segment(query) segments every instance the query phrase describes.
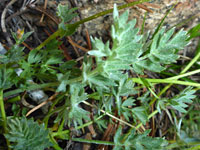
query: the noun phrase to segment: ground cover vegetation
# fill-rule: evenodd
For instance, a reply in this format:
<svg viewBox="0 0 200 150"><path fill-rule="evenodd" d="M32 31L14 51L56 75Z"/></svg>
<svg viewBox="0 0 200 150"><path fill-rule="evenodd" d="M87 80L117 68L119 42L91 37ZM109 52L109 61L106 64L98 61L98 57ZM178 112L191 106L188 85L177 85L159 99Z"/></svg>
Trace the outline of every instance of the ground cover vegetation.
<svg viewBox="0 0 200 150"><path fill-rule="evenodd" d="M59 29L45 41L40 45L26 54L21 44L32 34L32 32L17 34L13 32L13 36L16 42L6 53L0 55L0 107L1 145L0 149L29 150L33 150L54 149L59 150L63 149L60 141L88 143L92 145L91 149L96 149L98 144L108 149L121 150L184 149L200 149L200 133L199 135L200 121L199 117L200 102L198 93L200 86L198 82L189 78L189 77L200 72L198 61L200 56L200 43L197 47L197 50L194 58L180 66L178 65L179 57L179 51L185 48L190 42L190 40L199 36L200 23L189 31L181 30L175 33L175 28L167 29L162 26L164 18L158 27L156 27L154 33L147 32L141 33L144 27L136 28L136 20L128 20L129 11L127 10L120 15L118 9L122 8L114 5L113 16L113 24L111 28L111 39L105 43L100 39L91 37L92 45L92 50L87 53L81 61L72 60L66 61L62 53L59 49L60 42L57 37L61 37L68 36L74 33L79 25L85 22L113 11L109 10L73 24L68 24L76 15L75 10L63 5L59 5L57 14L63 20L59 25ZM18 104L24 96L21 93L33 91L39 89L43 90L50 96L44 102L30 110ZM91 139L75 136L74 132L86 132L91 125L99 135L103 135L105 130L112 136L107 140L100 140L98 137ZM146 76L146 72L153 72L159 74L160 78L156 79L150 78ZM163 132L158 118L166 117L164 122L168 128ZM36 113L43 105L49 105L48 109L44 111L42 117ZM181 74L175 74L169 70L178 70ZM130 3L129 5L140 3L144 1Z"/></svg>

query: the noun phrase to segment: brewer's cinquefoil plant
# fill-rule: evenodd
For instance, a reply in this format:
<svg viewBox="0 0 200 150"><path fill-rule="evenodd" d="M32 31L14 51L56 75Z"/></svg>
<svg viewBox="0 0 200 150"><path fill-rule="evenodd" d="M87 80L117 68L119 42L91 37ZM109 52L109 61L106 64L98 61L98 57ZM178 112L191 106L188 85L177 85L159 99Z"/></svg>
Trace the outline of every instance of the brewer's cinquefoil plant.
<svg viewBox="0 0 200 150"><path fill-rule="evenodd" d="M26 38L31 34L29 33L24 35L22 40L17 40L16 45L7 53L2 55L0 73L1 77L0 84L2 91L6 90L3 96L7 97L28 90L32 90L49 87L50 90L59 93L42 122L45 123L40 125L32 120L18 117L6 120L4 111L0 111L3 115L3 123L7 122L7 128L4 123L5 132L5 136L11 144L10 148L19 149L43 149L53 145L54 149L61 149L53 137L61 139L70 139L75 141L101 144L114 145L114 150L119 150L124 149L129 150L134 149L138 150L147 149L162 149L167 145L167 141L163 138L158 137L154 138L148 136L149 130L142 133L137 129L148 121L152 115L150 112L150 97L148 92L140 97L137 96L141 87L136 85L131 79L130 74L134 73L138 75L143 74L145 70L156 72L160 72L166 69L166 65L176 62L179 57L178 50L182 49L188 44L188 40L187 32L182 30L175 34L173 28L167 31L164 27L151 38L149 34L139 35L139 28L135 28L136 20L127 21L129 12L127 10L120 16L115 4L113 14L113 24L111 28L111 40L105 43L100 39L91 37L92 45L92 50L88 52L89 57L85 56L82 65L82 70L75 66L78 64L73 60L65 62L61 51L57 49L61 43L54 39L46 45L46 48L42 50L36 49L32 50L26 57L22 49L19 45ZM63 129L73 127L77 130L90 124L95 122L101 129L106 127L109 120L102 120L105 115L111 117L117 121L130 127L129 132L125 133L119 128L114 137L114 142L107 142L70 138L69 130ZM154 111L153 115L169 108L178 111L182 113L186 113L188 104L195 98L195 91L190 86L178 95L171 98L161 98L156 102L157 110ZM76 16L73 12L75 9L69 11L63 6L58 6L58 15L62 20L60 25L61 31L68 33L69 27L74 29L78 26L68 25L64 24ZM85 103L94 109L94 122L90 121L89 112L84 108ZM51 115L55 120L50 122L54 125L54 132L47 131ZM150 83L144 79L140 80L146 84L150 89ZM21 69L21 73L17 76L16 69ZM93 105L88 102L94 101ZM35 83L29 81L34 79ZM12 89L17 86L17 90ZM157 96L153 91L150 92ZM64 16L69 14L72 16ZM5 109L1 106L1 110Z"/></svg>

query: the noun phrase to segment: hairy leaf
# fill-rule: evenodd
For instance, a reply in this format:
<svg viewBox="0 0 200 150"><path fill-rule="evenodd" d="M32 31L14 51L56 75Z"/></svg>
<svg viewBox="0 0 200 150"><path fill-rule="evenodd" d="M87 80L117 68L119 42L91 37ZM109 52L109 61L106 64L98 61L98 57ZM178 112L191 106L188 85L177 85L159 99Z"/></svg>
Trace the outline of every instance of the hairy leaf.
<svg viewBox="0 0 200 150"><path fill-rule="evenodd" d="M81 84L74 84L70 85L70 96L71 94L70 101L70 110L68 116L69 122L73 122L76 124L74 125L81 124L83 119L90 120L88 116L89 114L90 113L86 111L80 107L79 108L79 104L87 99L87 95L84 91L84 86Z"/></svg>
<svg viewBox="0 0 200 150"><path fill-rule="evenodd" d="M122 73L123 70L132 70L139 74L143 74L143 70L146 69L155 72L159 72L165 69L165 65L176 61L178 58L177 50L182 49L188 44L187 37L188 39L187 32L180 30L177 34L173 36L174 32L174 28L166 32L165 33L165 28L161 29L154 37L150 44L147 40L147 36L142 36L138 34L139 29L135 28L136 20L128 21L128 11L124 12L120 17L115 4L113 13L114 21L111 32L112 40L113 41L112 48L108 47L110 46L109 41L105 44L100 40L96 38L95 39L91 38L92 43L93 47L93 50L87 53L96 57L97 68L102 68L102 74L105 73L108 77Z"/></svg>
<svg viewBox="0 0 200 150"><path fill-rule="evenodd" d="M8 119L8 133L4 135L9 141L13 143L10 147L16 150L42 150L49 147L50 146L52 146L52 144L49 139L48 136L49 132L45 129L44 124L39 125L38 123L33 121L33 119L31 119L27 120L27 119L23 117L21 118L12 118Z"/></svg>
<svg viewBox="0 0 200 150"><path fill-rule="evenodd" d="M136 94L137 92L138 91L134 90L134 85L132 81L130 80L128 80L128 76L127 74L123 76L117 84L119 85L115 87L112 87L112 92L114 95L118 110L119 114L120 114L122 102L122 96L126 96L127 97L131 94ZM126 105L125 103L124 105Z"/></svg>

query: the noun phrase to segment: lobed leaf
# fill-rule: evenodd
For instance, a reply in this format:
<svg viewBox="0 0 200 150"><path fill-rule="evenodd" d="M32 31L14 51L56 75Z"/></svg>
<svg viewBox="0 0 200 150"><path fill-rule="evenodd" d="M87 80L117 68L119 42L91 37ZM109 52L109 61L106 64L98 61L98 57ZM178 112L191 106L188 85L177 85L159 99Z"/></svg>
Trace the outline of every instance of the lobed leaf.
<svg viewBox="0 0 200 150"><path fill-rule="evenodd" d="M135 131L136 130L132 130L130 134L122 134L121 128L119 128L116 133L114 138L114 142L116 146L115 145L114 150L151 150L153 149L160 150L164 149L164 147L167 143L167 141L161 138L153 138L147 135L150 133L150 130L146 130L144 133L140 134L136 134ZM126 137L127 137L125 141L124 138Z"/></svg>
<svg viewBox="0 0 200 150"><path fill-rule="evenodd" d="M194 101L191 100L193 99L197 96L194 95L195 91L196 90L192 90L192 87L188 87L182 91L181 92L180 94L176 96L169 100L170 105L175 109L183 113L184 113L188 112L184 109L188 107L187 103L188 104L190 104Z"/></svg>
<svg viewBox="0 0 200 150"><path fill-rule="evenodd" d="M30 119L28 120L24 117L20 118L12 118L8 119L8 132L5 136L9 141L13 143L10 147L16 150L42 150L51 146L52 146L52 144L49 139L48 136L49 132L45 129L44 124L39 125L38 123L33 121L33 119Z"/></svg>
<svg viewBox="0 0 200 150"><path fill-rule="evenodd" d="M103 68L102 72L107 74L108 77L111 74L118 74L124 70L132 70L139 74L143 74L143 70L146 69L155 72L160 72L165 69L165 65L175 62L179 57L176 51L182 49L188 44L187 37L188 39L187 32L181 30L173 36L175 28L173 28L165 33L165 28L163 28L159 31L157 33L153 38L151 42L147 41L148 37L147 35L143 36L138 34L140 29L134 28L137 20L128 21L128 11L125 11L120 17L115 4L113 14L114 22L111 29L112 44L112 48L109 48L109 41L105 44L100 40L96 38L91 40L93 45L93 50L87 53L96 57L97 67L101 67Z"/></svg>

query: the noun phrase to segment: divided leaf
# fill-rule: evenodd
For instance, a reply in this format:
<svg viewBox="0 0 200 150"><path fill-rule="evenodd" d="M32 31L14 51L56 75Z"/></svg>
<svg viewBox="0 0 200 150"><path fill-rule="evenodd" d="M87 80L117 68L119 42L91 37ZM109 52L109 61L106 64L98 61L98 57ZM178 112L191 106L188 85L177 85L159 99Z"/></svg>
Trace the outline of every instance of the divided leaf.
<svg viewBox="0 0 200 150"><path fill-rule="evenodd" d="M120 115L121 109L122 107L123 106L127 106L128 103L131 103L132 100L128 101L126 99L126 103L124 102L123 101L123 105L122 105L122 96L128 97L130 95L136 94L137 92L134 88L134 83L130 80L128 80L128 75L126 74L123 76L122 77L117 84L117 86L116 87L112 87L112 92L114 96L115 100L118 110L119 115ZM130 106L133 105L132 103Z"/></svg>
<svg viewBox="0 0 200 150"><path fill-rule="evenodd" d="M82 124L83 119L88 120L90 120L89 116L88 118L89 112L86 111L80 107L79 106L80 103L86 100L87 100L87 95L84 90L84 86L82 84L78 84L78 83L76 84L71 84L70 87L70 96L71 94L70 101L70 108L69 112L68 117L69 122L74 122L75 126L77 126L77 124Z"/></svg>
<svg viewBox="0 0 200 150"><path fill-rule="evenodd" d="M147 150L151 150L155 149L158 150L162 150L167 143L167 141L161 138L153 138L147 135L150 133L150 130L146 130L144 133L140 134L136 134L135 131L136 130L132 130L130 134L122 134L121 128L119 128L116 133L114 138L114 142L116 146L115 145L114 150Z"/></svg>
<svg viewBox="0 0 200 150"><path fill-rule="evenodd" d="M33 119L30 119L28 120L24 117L20 118L12 118L8 119L8 133L4 135L9 141L13 143L11 147L12 148L16 150L42 150L51 146L52 146L52 144L49 139L48 137L49 131L45 129L44 124L39 125L38 123L33 121Z"/></svg>
<svg viewBox="0 0 200 150"><path fill-rule="evenodd" d="M65 22L66 23L70 21L76 16L77 16L77 14L73 12L78 9L76 8L69 9L68 6L69 5L65 5L59 4L57 8L58 10L57 9L57 14L62 20L63 21L59 24L59 28L63 28L61 29L66 30Z"/></svg>
<svg viewBox="0 0 200 150"><path fill-rule="evenodd" d="M65 121L65 123L68 123L68 126L71 126L72 122L75 126L82 125L83 121L83 119L88 120L90 120L89 116L89 112L87 111L86 111L80 107L80 103L86 100L87 100L87 95L84 91L84 85L79 83L75 83L70 85L69 93L69 97L66 99L65 104L66 105L62 106L62 110L59 113L57 118L55 122L59 121L62 117Z"/></svg>
<svg viewBox="0 0 200 150"><path fill-rule="evenodd" d="M182 30L173 36L174 32L174 28L166 32L164 27L153 37L151 45L147 40L146 42L147 37L142 37L144 36L138 34L139 29L135 28L136 20L128 21L128 11L125 11L120 17L115 4L113 13L114 19L114 23L112 27L111 34L113 43L112 44L112 48L109 48L110 45L108 41L105 45L101 40L96 38L91 40L93 45L93 50L87 53L96 57L97 67L102 67L103 69L102 75L104 72L109 78L110 75L122 73L123 70L132 70L139 74L143 74L143 70L146 69L155 72L159 72L165 69L164 65L169 64L175 62L178 58L177 50L183 49L188 43L187 39L188 37L186 32Z"/></svg>
<svg viewBox="0 0 200 150"><path fill-rule="evenodd" d="M6 68L3 64L3 68L0 68L0 88L6 90L4 89L10 88L13 84L11 75L13 74L13 70L11 69L6 69Z"/></svg>
<svg viewBox="0 0 200 150"><path fill-rule="evenodd" d="M178 111L182 112L180 113L185 113L188 111L184 108L187 108L189 103L190 105L193 101L191 100L193 99L197 96L194 95L195 91L196 90L192 90L192 87L189 87L185 88L182 92L181 90L180 94L170 99L162 99L158 100L157 104L157 108L160 113L161 113L161 109L165 109L167 105L168 106L171 106Z"/></svg>
<svg viewBox="0 0 200 150"><path fill-rule="evenodd" d="M193 99L197 96L194 95L195 91L196 90L192 90L192 87L187 87L187 88L183 90L180 94L174 97L170 100L169 101L170 105L175 109L183 113L184 113L188 112L184 109L188 107L187 103L188 104L190 104L194 101L191 100Z"/></svg>

